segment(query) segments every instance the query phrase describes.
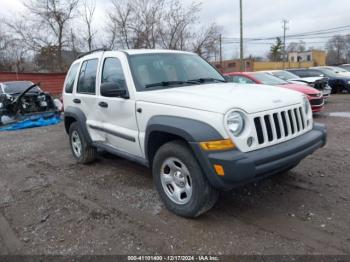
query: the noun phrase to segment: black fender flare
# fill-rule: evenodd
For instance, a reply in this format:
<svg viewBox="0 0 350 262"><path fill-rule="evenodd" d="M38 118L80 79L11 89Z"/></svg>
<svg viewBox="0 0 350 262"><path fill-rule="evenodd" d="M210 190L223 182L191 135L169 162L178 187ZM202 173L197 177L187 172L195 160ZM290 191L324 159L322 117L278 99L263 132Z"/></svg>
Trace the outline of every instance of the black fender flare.
<svg viewBox="0 0 350 262"><path fill-rule="evenodd" d="M220 187L221 183L219 177L217 177L206 156L206 153L200 149L199 142L220 140L224 139L220 133L213 127L209 124L198 120L180 117L172 116L165 116L161 115L152 117L149 121L146 128L145 141L145 153L147 160L151 163L148 152L148 147L149 139L151 135L154 131L167 133L178 136L184 139L189 145L194 155L210 183L215 187Z"/></svg>
<svg viewBox="0 0 350 262"><path fill-rule="evenodd" d="M86 123L87 120L85 115L83 111L81 109L73 107L68 107L65 109L64 116L64 121L66 129L67 131L66 122L66 118L74 118L79 125L88 144L92 144L92 140L89 134Z"/></svg>
<svg viewBox="0 0 350 262"><path fill-rule="evenodd" d="M204 122L198 120L181 117L171 116L166 116L160 115L158 116L154 116L149 120L146 128L145 145L145 149L147 149L148 140L150 135L153 131L157 131L164 132L179 136L188 142L199 142L215 140L219 140L224 139L215 128L208 124Z"/></svg>

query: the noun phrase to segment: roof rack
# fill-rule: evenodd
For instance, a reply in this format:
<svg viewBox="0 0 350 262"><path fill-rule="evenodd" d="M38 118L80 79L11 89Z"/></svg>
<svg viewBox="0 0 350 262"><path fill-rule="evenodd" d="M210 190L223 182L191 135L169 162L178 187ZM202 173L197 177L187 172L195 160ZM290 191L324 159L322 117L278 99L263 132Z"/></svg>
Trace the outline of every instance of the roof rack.
<svg viewBox="0 0 350 262"><path fill-rule="evenodd" d="M79 59L83 57L96 52L100 52L103 51L101 52L111 51L111 49L105 48L101 48L93 50L92 50L83 54L80 55L76 58Z"/></svg>

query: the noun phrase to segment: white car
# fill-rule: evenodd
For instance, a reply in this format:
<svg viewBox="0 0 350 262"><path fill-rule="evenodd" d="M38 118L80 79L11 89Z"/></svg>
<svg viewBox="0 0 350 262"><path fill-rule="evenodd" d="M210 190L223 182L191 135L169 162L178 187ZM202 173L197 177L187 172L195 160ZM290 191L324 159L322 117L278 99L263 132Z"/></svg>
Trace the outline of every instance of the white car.
<svg viewBox="0 0 350 262"><path fill-rule="evenodd" d="M80 163L89 163L95 159L98 148L137 162L151 168L155 185L166 207L176 214L187 217L196 217L210 209L215 204L220 190L227 190L293 168L304 158L326 144L326 133L324 125L314 124L310 105L307 98L301 93L276 87L257 85L240 85L226 82L221 74L207 62L195 54L177 51L159 50L128 50L126 51L106 51L92 52L80 58L73 63L66 78L63 94L65 116L64 121L74 158Z"/></svg>
<svg viewBox="0 0 350 262"><path fill-rule="evenodd" d="M333 72L334 73L338 74L339 76L343 76L350 77L350 72L347 70L341 67L333 66L324 66L320 67L312 67L315 69L325 69Z"/></svg>
<svg viewBox="0 0 350 262"><path fill-rule="evenodd" d="M291 72L284 70L272 70L268 71L264 71L291 83L310 86L322 92L324 99L326 100L330 97L332 89L329 85L328 82L327 78L323 77L303 77L303 78L296 75Z"/></svg>

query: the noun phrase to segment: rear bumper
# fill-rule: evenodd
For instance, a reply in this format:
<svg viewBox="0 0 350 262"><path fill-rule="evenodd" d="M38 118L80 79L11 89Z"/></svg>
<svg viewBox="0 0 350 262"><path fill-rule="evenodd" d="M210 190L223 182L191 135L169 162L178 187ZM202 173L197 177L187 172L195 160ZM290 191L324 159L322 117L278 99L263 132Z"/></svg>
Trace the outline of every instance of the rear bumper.
<svg viewBox="0 0 350 262"><path fill-rule="evenodd" d="M327 135L325 125L315 124L313 129L307 133L303 135L283 143L272 146L251 152L243 153L238 150L234 150L223 152L208 153L202 151L197 143L192 143L192 146L198 158L203 170L206 174L209 181L214 187L223 190L228 190L260 179L289 169L295 166L303 159L325 145ZM218 176L212 166L219 165L223 166L225 172L225 176Z"/></svg>

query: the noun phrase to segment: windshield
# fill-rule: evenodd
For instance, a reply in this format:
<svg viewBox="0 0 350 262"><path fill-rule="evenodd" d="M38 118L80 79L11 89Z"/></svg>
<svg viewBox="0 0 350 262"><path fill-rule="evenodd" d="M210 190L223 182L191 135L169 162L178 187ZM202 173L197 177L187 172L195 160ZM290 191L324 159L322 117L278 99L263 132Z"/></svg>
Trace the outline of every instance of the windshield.
<svg viewBox="0 0 350 262"><path fill-rule="evenodd" d="M300 77L296 75L287 71L275 71L271 73L273 74L273 75L286 81L294 79L298 79Z"/></svg>
<svg viewBox="0 0 350 262"><path fill-rule="evenodd" d="M341 67L346 70L347 70L348 73L350 70L350 65L342 65Z"/></svg>
<svg viewBox="0 0 350 262"><path fill-rule="evenodd" d="M156 53L152 54L130 55L130 65L134 78L137 90L139 91L169 88L170 86L174 87L206 83L219 82L226 82L222 75L208 63L203 59L196 55L179 53Z"/></svg>
<svg viewBox="0 0 350 262"><path fill-rule="evenodd" d="M297 75L302 78L313 77L322 77L320 76L324 74L321 71L312 69L302 69L300 70L290 70L292 73Z"/></svg>
<svg viewBox="0 0 350 262"><path fill-rule="evenodd" d="M322 72L320 73L327 77L339 77L339 76L338 74L333 72L333 71L327 69L321 68L319 68L318 71Z"/></svg>
<svg viewBox="0 0 350 262"><path fill-rule="evenodd" d="M24 92L26 89L33 85L33 83L28 81L23 81L25 82L8 82L4 83L4 92L8 94L15 94ZM39 87L35 87L28 92L41 92L41 91Z"/></svg>
<svg viewBox="0 0 350 262"><path fill-rule="evenodd" d="M253 76L254 77L258 80L263 84L268 85L280 85L287 84L289 83L285 81L268 73L254 73Z"/></svg>
<svg viewBox="0 0 350 262"><path fill-rule="evenodd" d="M336 73L341 73L348 72L348 71L340 67L327 67L323 69L329 70Z"/></svg>

